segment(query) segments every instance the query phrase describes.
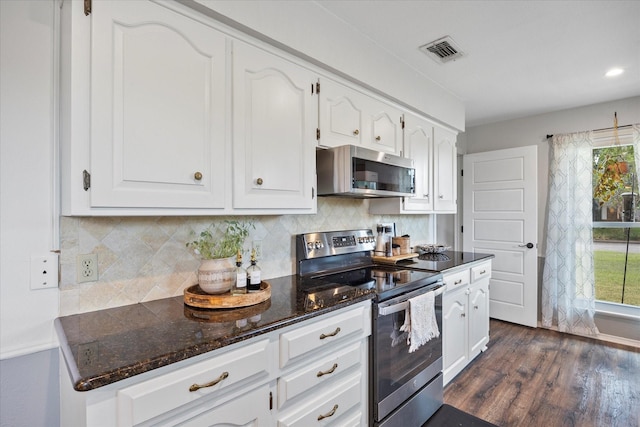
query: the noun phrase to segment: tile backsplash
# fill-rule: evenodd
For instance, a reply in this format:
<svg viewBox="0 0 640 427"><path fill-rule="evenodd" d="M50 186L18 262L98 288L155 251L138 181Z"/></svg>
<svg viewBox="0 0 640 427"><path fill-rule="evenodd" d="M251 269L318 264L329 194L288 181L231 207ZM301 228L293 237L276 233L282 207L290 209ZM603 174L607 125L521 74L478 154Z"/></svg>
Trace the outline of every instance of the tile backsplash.
<svg viewBox="0 0 640 427"><path fill-rule="evenodd" d="M231 217L61 217L61 250L60 315L67 315L181 295L185 288L197 283L196 273L200 262L196 255L184 244L194 239L194 235L213 223L224 227L224 220ZM433 219L431 215L382 216L368 214L368 202L356 199L320 198L316 215L251 216L255 226L245 244L249 249L253 240L262 240L262 257L258 261L264 279L295 274L295 252L294 235L299 233L375 227L377 222L395 222L398 234L410 234L412 243L433 242L432 223ZM76 256L95 252L98 256L98 281L78 283L76 275Z"/></svg>

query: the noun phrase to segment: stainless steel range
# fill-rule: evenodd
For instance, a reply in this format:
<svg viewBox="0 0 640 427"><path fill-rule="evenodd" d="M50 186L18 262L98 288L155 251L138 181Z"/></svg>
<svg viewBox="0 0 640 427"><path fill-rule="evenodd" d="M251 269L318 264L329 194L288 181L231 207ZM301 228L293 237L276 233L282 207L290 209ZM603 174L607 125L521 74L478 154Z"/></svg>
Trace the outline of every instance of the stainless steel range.
<svg viewBox="0 0 640 427"><path fill-rule="evenodd" d="M399 330L405 321L409 299L428 292L435 292L435 310L438 327L442 332L442 276L439 272L420 271L409 268L375 263L372 258L376 238L370 229L353 230L299 234L296 238L297 273L301 278L302 288L313 298L307 298L308 304L322 306L322 292L356 292L360 289L375 290L372 319L372 338L370 342L370 425L387 427L402 426L420 426L443 404L442 363L442 336L432 339L410 354L406 333Z"/></svg>

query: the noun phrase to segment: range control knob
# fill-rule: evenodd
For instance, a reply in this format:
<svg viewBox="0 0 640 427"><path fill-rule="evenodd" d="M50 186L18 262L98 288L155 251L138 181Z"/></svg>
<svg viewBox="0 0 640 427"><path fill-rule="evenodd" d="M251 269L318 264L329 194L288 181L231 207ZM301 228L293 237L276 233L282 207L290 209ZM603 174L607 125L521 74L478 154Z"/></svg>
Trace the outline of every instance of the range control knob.
<svg viewBox="0 0 640 427"><path fill-rule="evenodd" d="M315 244L315 248L318 249L323 248L324 246L322 242L320 241L316 241Z"/></svg>
<svg viewBox="0 0 640 427"><path fill-rule="evenodd" d="M315 247L314 242L308 242L307 245L307 249L309 250L313 250Z"/></svg>

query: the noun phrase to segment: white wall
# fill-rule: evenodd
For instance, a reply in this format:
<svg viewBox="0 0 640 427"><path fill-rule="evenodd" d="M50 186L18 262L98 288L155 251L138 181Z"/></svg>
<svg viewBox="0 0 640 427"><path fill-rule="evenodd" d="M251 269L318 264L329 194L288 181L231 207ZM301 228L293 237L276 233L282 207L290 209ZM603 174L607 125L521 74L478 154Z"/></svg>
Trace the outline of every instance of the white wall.
<svg viewBox="0 0 640 427"><path fill-rule="evenodd" d="M55 138L54 93L55 88L54 57L56 10L54 1L4 1L0 2L0 254L0 366L2 376L0 402L0 426L54 426L58 424L57 349L49 350L56 345L53 322L58 312L58 289L30 291L30 255L45 255L58 244L55 240L53 159Z"/></svg>
<svg viewBox="0 0 640 427"><path fill-rule="evenodd" d="M55 115L54 92L55 88L54 55L56 9L53 1L28 2L20 1L1 1L1 10L1 67L0 164L0 224L1 240L0 279L1 305L0 340L2 357L34 348L43 348L55 345L52 323L58 312L58 289L31 291L30 286L30 255L46 255L59 244L54 236L58 224L54 214L54 173Z"/></svg>

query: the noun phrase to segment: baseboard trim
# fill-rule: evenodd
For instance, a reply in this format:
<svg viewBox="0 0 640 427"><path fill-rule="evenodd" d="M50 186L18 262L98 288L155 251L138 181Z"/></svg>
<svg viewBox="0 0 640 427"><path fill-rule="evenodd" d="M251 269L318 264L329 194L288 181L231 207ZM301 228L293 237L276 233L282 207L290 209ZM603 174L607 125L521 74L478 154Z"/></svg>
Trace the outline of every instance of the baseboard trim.
<svg viewBox="0 0 640 427"><path fill-rule="evenodd" d="M545 329L552 330L557 332L569 334L601 341L610 343L632 347L640 350L640 341L618 336L611 335L599 333L595 336L591 335L577 334L572 333L562 332L558 330L557 326L547 327L543 326L539 320L538 327Z"/></svg>

